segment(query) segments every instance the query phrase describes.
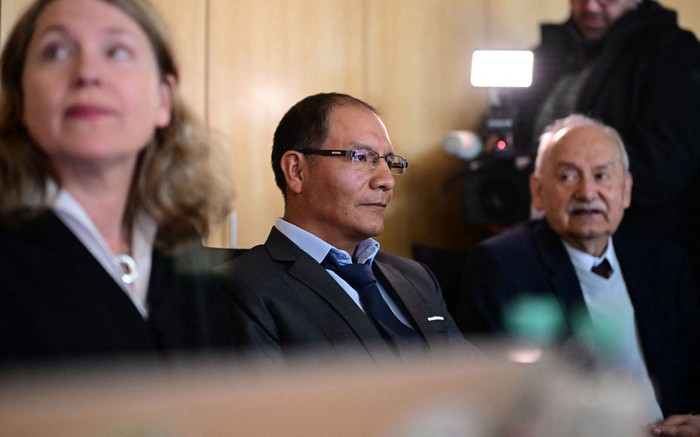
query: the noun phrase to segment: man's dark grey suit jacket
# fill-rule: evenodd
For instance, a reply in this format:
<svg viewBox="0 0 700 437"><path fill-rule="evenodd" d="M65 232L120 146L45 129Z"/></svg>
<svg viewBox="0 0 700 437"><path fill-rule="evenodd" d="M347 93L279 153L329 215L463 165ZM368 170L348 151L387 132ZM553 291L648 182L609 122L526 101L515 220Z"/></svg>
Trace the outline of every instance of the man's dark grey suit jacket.
<svg viewBox="0 0 700 437"><path fill-rule="evenodd" d="M275 350L284 354L311 350L333 354L345 354L349 351L363 351L374 357L386 356L391 350L371 321L321 265L274 227L265 244L257 246L217 268L226 289L237 341L246 348ZM380 252L374 259L375 269L383 285L423 339L421 350L435 350L451 347L468 346L447 311L437 280L427 267L412 260Z"/></svg>

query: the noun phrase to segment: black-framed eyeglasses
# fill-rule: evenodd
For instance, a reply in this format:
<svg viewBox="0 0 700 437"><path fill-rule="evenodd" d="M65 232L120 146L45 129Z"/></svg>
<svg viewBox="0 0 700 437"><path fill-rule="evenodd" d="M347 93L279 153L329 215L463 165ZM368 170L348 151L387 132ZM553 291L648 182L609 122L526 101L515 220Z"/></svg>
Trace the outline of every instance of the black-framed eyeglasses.
<svg viewBox="0 0 700 437"><path fill-rule="evenodd" d="M371 169L377 168L380 160L384 160L387 164L392 174L401 175L405 173L408 166L407 160L403 157L399 155L382 155L372 150L366 149L344 150L308 149L303 149L298 151L304 154L310 154L326 156L345 156L353 158L351 163Z"/></svg>

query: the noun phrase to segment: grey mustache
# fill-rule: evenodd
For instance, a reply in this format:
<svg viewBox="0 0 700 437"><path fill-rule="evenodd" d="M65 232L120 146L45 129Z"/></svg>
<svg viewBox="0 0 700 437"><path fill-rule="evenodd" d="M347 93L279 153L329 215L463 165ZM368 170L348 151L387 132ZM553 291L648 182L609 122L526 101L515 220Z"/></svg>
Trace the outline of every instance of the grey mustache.
<svg viewBox="0 0 700 437"><path fill-rule="evenodd" d="M586 202L578 201L574 201L570 202L567 206L567 212L570 213L574 212L578 210L590 210L598 212L606 212L606 205L602 201L596 200L594 201Z"/></svg>

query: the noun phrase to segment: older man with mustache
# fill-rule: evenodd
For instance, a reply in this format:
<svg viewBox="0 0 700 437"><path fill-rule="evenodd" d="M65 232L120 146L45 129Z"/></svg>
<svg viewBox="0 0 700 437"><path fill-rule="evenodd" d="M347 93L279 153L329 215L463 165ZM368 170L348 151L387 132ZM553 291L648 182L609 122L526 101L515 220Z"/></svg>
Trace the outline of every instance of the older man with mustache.
<svg viewBox="0 0 700 437"><path fill-rule="evenodd" d="M540 132L555 120L573 113L586 114L614 127L625 140L635 181L630 207L626 211L621 227L665 236L683 245L691 257L696 283L700 281L700 202L687 202L700 196L700 125L697 121L700 110L700 43L693 33L679 26L677 13L668 6L682 2L644 0L560 0L570 5L570 16L564 23L545 23L541 25L540 43L534 50L535 63L532 86L525 88L503 88L499 99L518 110L513 131L516 147L527 153L534 152Z"/></svg>
<svg viewBox="0 0 700 437"><path fill-rule="evenodd" d="M470 251L465 266L464 287L459 297L460 305L450 311L464 332L507 332L513 320L508 318L524 298L547 299L554 304L555 314L546 316L563 321L553 333L565 337L581 333L583 327L595 329L615 327L614 336L607 338L616 345L597 355L596 359L638 375L645 384L650 407L649 422L654 422L666 416L700 410L697 322L700 312L695 285L686 255L676 244L660 238L617 231L625 210L629 206L632 181L627 154L623 142L615 130L592 119L579 115L572 115L551 124L541 136L535 167L530 183L533 204L544 212L544 219L523 224L482 242ZM544 319L539 315L525 312L525 317Z"/></svg>

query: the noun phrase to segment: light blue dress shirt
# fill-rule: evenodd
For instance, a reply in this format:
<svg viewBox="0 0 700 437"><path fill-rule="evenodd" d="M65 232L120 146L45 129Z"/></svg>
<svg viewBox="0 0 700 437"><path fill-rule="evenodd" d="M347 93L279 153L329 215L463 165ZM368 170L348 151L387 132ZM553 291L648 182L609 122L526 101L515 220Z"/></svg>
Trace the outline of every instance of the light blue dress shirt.
<svg viewBox="0 0 700 437"><path fill-rule="evenodd" d="M353 260L350 254L345 251L338 249L309 232L288 222L281 218L277 218L274 227L320 264L330 251L335 251L337 259L341 265L351 264ZM359 263L372 263L374 258L379 251L380 245L376 240L369 238L358 244L355 255L355 261ZM343 289L359 308L364 310L357 291L333 271L326 270ZM394 301L378 280L377 284L382 296L398 319L407 326L411 326Z"/></svg>

